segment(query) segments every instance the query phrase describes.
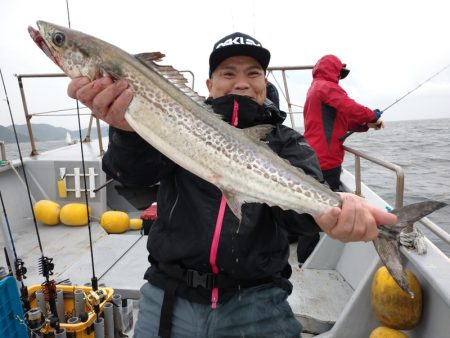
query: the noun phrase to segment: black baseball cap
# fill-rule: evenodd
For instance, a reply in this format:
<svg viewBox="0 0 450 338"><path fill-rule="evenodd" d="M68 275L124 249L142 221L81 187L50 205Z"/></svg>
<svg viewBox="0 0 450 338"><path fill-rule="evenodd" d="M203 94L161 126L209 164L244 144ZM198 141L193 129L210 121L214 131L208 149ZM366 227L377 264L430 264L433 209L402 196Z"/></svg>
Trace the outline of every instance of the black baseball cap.
<svg viewBox="0 0 450 338"><path fill-rule="evenodd" d="M263 48L261 43L254 38L246 34L238 32L236 32L224 37L215 43L213 50L210 55L209 62L209 77L211 77L212 72L216 69L219 64L226 59L233 56L249 56L255 58L261 65L265 72L270 61L270 53L267 49Z"/></svg>

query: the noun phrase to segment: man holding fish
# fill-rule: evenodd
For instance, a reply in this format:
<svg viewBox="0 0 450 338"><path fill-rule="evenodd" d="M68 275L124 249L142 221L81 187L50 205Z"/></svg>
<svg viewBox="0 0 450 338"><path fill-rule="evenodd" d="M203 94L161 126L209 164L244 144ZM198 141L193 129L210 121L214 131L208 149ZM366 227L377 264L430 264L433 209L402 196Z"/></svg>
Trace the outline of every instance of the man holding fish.
<svg viewBox="0 0 450 338"><path fill-rule="evenodd" d="M92 81L87 77L74 77L69 85L68 94L91 108L94 115L111 125L109 145L103 160L103 168L108 175L125 184L151 185L159 182L158 201L158 219L154 222L148 237L149 260L151 264L145 275L146 281L141 290L140 310L134 337L300 337L301 325L295 318L286 299L290 293L292 286L288 280L291 272L288 262L289 248L287 232L301 234L323 231L328 235L343 242L375 240L378 234L377 224L394 225L398 217L371 206L363 199L348 193L340 193L340 202L318 212L302 213L266 203L257 203L250 197L240 197L232 183L218 187L185 169L175 159L150 144L134 131L138 124L133 121L133 128L124 113L137 95L129 80L120 79L103 76ZM265 75L270 59L270 52L251 36L237 32L223 38L216 43L210 56L210 76L205 82L210 94L206 104L225 121L238 129L255 130L252 143L264 139L268 148L318 181L308 183L320 185L323 179L316 156L300 134L282 124L285 114L265 104L267 79ZM224 153L236 162L249 155L245 153L232 154L234 147L232 138L227 143L220 141L215 146L215 151ZM209 132L204 136L204 142L214 143L216 134ZM200 134L202 130L190 125L191 132ZM324 199L311 191L306 193L317 199ZM248 169L259 170L258 161ZM265 126L265 133L259 132L257 126ZM200 157L210 154L198 151ZM181 115L179 123L186 123ZM236 171L236 176L246 174Z"/></svg>

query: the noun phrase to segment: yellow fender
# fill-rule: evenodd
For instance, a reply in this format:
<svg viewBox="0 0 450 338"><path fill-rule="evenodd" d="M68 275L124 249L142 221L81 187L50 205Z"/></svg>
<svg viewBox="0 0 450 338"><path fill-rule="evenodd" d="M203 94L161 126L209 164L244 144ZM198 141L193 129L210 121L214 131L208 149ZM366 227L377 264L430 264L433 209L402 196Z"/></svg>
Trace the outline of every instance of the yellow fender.
<svg viewBox="0 0 450 338"><path fill-rule="evenodd" d="M384 265L378 269L373 278L371 294L371 299L372 309L377 319L384 325L390 328L401 330L408 330L413 328L420 323L422 308L422 293L420 285L416 277L411 271L407 270L407 274L406 281L410 290L414 293L414 298L411 298L408 293L402 290L397 284Z"/></svg>
<svg viewBox="0 0 450 338"><path fill-rule="evenodd" d="M60 214L61 208L59 204L55 202L48 200L41 200L36 202L33 208L36 220L43 224L50 225L55 225L60 223Z"/></svg>
<svg viewBox="0 0 450 338"><path fill-rule="evenodd" d="M369 337L370 338L408 338L408 336L402 332L397 330L386 327L382 326L384 327L378 327L372 331Z"/></svg>
<svg viewBox="0 0 450 338"><path fill-rule="evenodd" d="M100 220L100 224L106 232L115 234L122 233L128 230L130 222L129 217L125 212L119 211L105 211L101 216Z"/></svg>
<svg viewBox="0 0 450 338"><path fill-rule="evenodd" d="M87 211L86 204L78 203L69 203L61 208L60 217L61 222L66 225L73 226L82 226L88 224ZM89 216L91 216L92 211L89 206Z"/></svg>
<svg viewBox="0 0 450 338"><path fill-rule="evenodd" d="M142 228L143 224L143 220L139 218L132 218L134 219L130 219L129 225L129 229L132 230L140 230Z"/></svg>

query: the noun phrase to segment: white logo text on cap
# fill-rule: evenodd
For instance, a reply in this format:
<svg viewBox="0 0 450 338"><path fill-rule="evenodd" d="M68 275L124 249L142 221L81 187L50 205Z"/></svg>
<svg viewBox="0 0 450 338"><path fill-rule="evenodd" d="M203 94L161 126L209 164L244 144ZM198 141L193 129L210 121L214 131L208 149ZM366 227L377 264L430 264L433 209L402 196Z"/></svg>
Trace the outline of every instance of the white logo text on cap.
<svg viewBox="0 0 450 338"><path fill-rule="evenodd" d="M216 46L216 49L226 46L235 45L241 45L243 44L248 45L261 46L261 44L257 43L253 40L248 38L245 38L241 36L237 36L239 37L231 38L230 38L225 41L221 43Z"/></svg>

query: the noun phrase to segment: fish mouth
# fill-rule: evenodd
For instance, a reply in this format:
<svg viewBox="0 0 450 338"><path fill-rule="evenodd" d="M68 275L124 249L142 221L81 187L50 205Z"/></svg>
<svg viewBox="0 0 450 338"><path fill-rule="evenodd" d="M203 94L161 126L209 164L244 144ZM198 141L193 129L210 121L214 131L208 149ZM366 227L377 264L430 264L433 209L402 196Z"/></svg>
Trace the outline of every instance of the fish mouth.
<svg viewBox="0 0 450 338"><path fill-rule="evenodd" d="M28 30L30 36L36 44L53 62L59 66L61 66L60 65L54 54L53 54L51 50L48 46L45 40L42 36L39 30L34 29L34 28L30 26L29 25ZM38 27L39 29L39 23L37 23Z"/></svg>

